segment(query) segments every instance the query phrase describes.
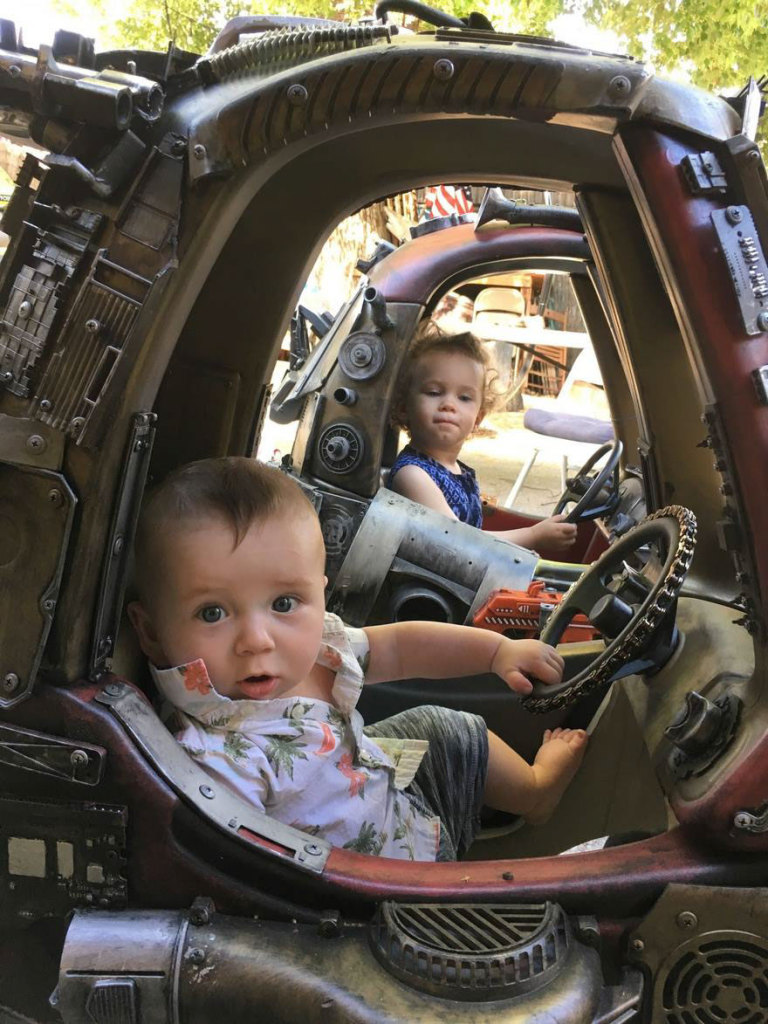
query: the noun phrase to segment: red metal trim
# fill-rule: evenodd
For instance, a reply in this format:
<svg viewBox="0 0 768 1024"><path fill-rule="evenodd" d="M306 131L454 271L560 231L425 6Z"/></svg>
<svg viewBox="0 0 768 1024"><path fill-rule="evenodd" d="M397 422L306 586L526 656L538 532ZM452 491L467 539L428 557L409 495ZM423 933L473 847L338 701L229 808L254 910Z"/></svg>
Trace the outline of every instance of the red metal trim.
<svg viewBox="0 0 768 1024"><path fill-rule="evenodd" d="M488 263L521 258L546 256L585 262L591 256L582 233L547 228L499 226L488 225L475 232L473 224L466 224L425 235L403 245L372 270L370 279L388 301L425 304L438 286L448 278Z"/></svg>

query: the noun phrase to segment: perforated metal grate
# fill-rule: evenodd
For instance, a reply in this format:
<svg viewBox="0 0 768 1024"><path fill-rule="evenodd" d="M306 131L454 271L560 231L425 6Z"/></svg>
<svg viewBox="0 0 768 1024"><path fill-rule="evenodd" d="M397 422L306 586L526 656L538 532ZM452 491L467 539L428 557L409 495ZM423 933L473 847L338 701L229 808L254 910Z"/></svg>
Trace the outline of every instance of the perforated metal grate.
<svg viewBox="0 0 768 1024"><path fill-rule="evenodd" d="M564 963L569 948L570 932L567 919L559 906L548 903L509 905L452 904L446 905L383 903L371 924L371 941L375 956L396 976L414 987L450 998L484 999L507 998L547 983Z"/></svg>

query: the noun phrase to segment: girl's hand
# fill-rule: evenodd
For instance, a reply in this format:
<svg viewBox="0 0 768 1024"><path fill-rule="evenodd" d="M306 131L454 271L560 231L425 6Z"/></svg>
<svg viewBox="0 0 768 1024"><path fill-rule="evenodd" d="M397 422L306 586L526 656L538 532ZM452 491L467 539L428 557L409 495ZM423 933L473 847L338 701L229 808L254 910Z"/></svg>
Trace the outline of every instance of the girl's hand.
<svg viewBox="0 0 768 1024"><path fill-rule="evenodd" d="M566 514L560 514L541 521L532 528L535 543L547 546L555 550L566 550L575 543L577 535L577 528L575 524L565 522Z"/></svg>
<svg viewBox="0 0 768 1024"><path fill-rule="evenodd" d="M564 665L564 661L554 648L537 640L513 640L502 637L491 665L491 671L500 676L514 692L526 695L532 691L532 685L527 676L531 675L550 686L561 681Z"/></svg>

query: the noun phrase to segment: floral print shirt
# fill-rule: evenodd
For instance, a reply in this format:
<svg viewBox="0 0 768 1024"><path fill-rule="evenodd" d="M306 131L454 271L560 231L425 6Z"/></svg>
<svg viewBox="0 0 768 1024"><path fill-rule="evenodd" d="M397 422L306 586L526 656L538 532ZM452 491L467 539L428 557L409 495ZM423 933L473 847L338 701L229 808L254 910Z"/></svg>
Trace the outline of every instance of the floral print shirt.
<svg viewBox="0 0 768 1024"><path fill-rule="evenodd" d="M363 669L369 649L364 631L347 627L337 616L327 613L318 663L335 672L331 703L312 698L291 697L268 700L231 700L214 691L203 660L169 669L150 667L161 694L175 707L182 726L176 737L186 751L212 775L254 806L284 823L324 839L337 846L368 854L405 859L435 861L439 847L440 820L421 811L403 790L411 782L428 746L427 741L377 738L376 742L363 733L363 720L356 707L363 684Z"/></svg>

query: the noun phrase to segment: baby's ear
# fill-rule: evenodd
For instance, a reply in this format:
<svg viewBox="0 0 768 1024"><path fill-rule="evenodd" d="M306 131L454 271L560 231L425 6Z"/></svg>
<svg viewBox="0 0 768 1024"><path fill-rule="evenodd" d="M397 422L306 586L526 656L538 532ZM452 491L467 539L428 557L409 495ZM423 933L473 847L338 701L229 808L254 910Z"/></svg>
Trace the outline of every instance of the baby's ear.
<svg viewBox="0 0 768 1024"><path fill-rule="evenodd" d="M127 606L127 614L138 637L143 652L155 665L161 665L165 662L164 654L152 621L147 611L139 601L132 601Z"/></svg>

